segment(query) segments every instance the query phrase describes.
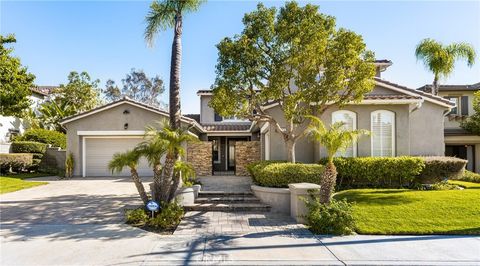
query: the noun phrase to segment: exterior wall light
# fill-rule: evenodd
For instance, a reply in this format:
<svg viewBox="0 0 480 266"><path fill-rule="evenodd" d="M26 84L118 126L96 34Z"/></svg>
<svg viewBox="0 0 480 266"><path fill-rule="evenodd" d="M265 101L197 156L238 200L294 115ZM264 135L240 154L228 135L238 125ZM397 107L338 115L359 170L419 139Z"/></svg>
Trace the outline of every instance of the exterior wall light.
<svg viewBox="0 0 480 266"><path fill-rule="evenodd" d="M123 111L124 116L125 115L127 115L131 112L127 109Z"/></svg>
<svg viewBox="0 0 480 266"><path fill-rule="evenodd" d="M124 125L124 129L127 130L128 128L128 123L125 123Z"/></svg>

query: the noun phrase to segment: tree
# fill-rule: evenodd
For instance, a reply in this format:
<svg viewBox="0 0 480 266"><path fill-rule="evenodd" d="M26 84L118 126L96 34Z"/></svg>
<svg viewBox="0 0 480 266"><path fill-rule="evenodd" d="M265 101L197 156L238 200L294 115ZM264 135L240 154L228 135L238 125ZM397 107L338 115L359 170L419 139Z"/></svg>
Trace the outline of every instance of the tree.
<svg viewBox="0 0 480 266"><path fill-rule="evenodd" d="M177 155L183 156L186 150L182 145L187 142L198 140L197 138L189 133L188 128L181 127L181 128L174 129L166 123L158 123L163 130L159 130L153 126L147 126L145 134L145 142L143 145L155 147L151 150L164 151L163 153L157 152L155 156L161 155L159 156L165 155L165 159L163 167L161 167L160 160L159 158L148 158L151 163L154 167L154 188L155 200L159 202L168 202L172 201L178 188L181 183L181 178L180 174L175 174L174 166L176 165Z"/></svg>
<svg viewBox="0 0 480 266"><path fill-rule="evenodd" d="M416 47L415 54L417 60L422 60L426 68L428 68L434 75L432 86L432 94L436 95L438 94L439 80L442 77L448 77L453 72L456 60L463 59L467 60L467 64L470 68L475 63L476 53L472 45L464 42L456 43L445 45L432 39L427 38L421 41Z"/></svg>
<svg viewBox="0 0 480 266"><path fill-rule="evenodd" d="M196 11L203 1L201 0L165 0L161 1L154 1L150 6L150 10L146 17L146 23L145 38L148 43L152 45L156 36L159 31L164 31L168 28L174 28L174 37L172 45L171 64L170 69L169 98L169 104L170 122L172 129L176 129L180 127L180 118L181 114L180 103L180 74L182 47L181 43L183 16L186 13Z"/></svg>
<svg viewBox="0 0 480 266"><path fill-rule="evenodd" d="M333 160L335 154L339 151L343 152L362 135L370 133L366 130L345 130L345 124L342 122L338 122L333 124L327 129L322 121L318 118L313 116L308 116L312 121L308 128L308 134L311 138L319 143L326 148L327 152L328 162L322 175L320 193L320 202L326 204L330 204L331 197L336 181L337 172Z"/></svg>
<svg viewBox="0 0 480 266"><path fill-rule="evenodd" d="M277 12L277 8L266 8L263 4L259 4L256 11L246 14L243 19L244 29L242 33L231 38L225 38L218 44L219 58L216 67L217 76L213 89L213 97L209 105L222 116L234 116L259 122L267 122L275 126L277 131L282 135L288 154L288 161L295 162L295 143L304 135L308 122L305 116L323 113L327 107L333 105L342 106L348 103L360 101L365 93L370 92L374 87L375 68L373 62L373 53L367 50L361 36L351 31L341 28L336 30L335 18L319 13L319 6L308 4L303 7L294 2L289 2ZM277 104L282 111L283 117L279 119L274 117L263 107L268 104Z"/></svg>
<svg viewBox="0 0 480 266"><path fill-rule="evenodd" d="M140 157L140 153L134 150L128 150L122 153L116 153L113 157L108 166L112 173L118 173L122 171L126 167L130 168L131 177L136 187L140 197L145 205L148 203L148 197L137 171L138 164Z"/></svg>
<svg viewBox="0 0 480 266"><path fill-rule="evenodd" d="M132 69L130 73L126 75L125 79L122 79L122 90L117 86L113 80L108 80L106 84L106 88L102 91L105 97L109 101L115 101L120 99L123 95L135 100L146 104L163 108L164 104L162 103L160 98L164 91L165 90L163 80L158 76L150 78L141 70Z"/></svg>
<svg viewBox="0 0 480 266"><path fill-rule="evenodd" d="M473 108L475 113L467 118L466 120L462 121L461 126L462 128L471 133L480 136L480 91L476 91L474 94L473 104Z"/></svg>
<svg viewBox="0 0 480 266"><path fill-rule="evenodd" d="M87 72L79 73L74 71L69 74L68 79L69 81L66 85L62 84L56 89L52 93L49 100L42 104L39 109L40 114L39 119L48 127L65 133L65 129L60 125L60 121L64 118L80 112L84 112L93 109L101 103L99 96L99 91L98 86L99 80L92 80Z"/></svg>
<svg viewBox="0 0 480 266"><path fill-rule="evenodd" d="M23 117L25 114L24 110L29 110L31 102L28 97L31 95L30 87L32 89L35 76L27 71L27 68L21 65L20 59L11 55L13 48L6 48L5 45L16 42L15 35L9 35L5 36L0 35L0 115L5 116L10 116Z"/></svg>

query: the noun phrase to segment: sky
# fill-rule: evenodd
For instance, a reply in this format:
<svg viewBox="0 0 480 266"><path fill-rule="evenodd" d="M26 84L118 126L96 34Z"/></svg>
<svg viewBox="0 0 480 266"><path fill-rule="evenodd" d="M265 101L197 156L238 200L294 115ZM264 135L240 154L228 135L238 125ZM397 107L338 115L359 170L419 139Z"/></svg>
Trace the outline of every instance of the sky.
<svg viewBox="0 0 480 266"><path fill-rule="evenodd" d="M144 19L149 7L150 1L10 1L0 0L0 34L15 33L17 40L14 53L36 77L35 84L40 85L57 85L66 82L69 71L87 71L94 79L100 79L102 88L109 78L119 83L132 68L142 69L150 76L159 75L165 82L168 91L172 30L159 33L154 47L148 47L143 37L145 26ZM433 81L433 76L414 56L415 46L424 38L432 38L444 43L465 41L471 43L480 54L480 1L461 2L457 1L405 1L401 2L387 1L310 1L320 6L320 12L336 17L337 27L347 28L362 35L369 50L374 51L377 59L390 59L394 64L382 74L382 78L412 88L416 88ZM241 32L243 28L242 19L243 15L256 9L257 1L217 1L205 2L196 13L187 14L184 19L181 89L182 113L199 113L199 99L195 91L209 88L215 80L215 67L217 59L217 50L215 46L221 39ZM469 69L463 61L458 62L452 75L440 82L444 84L472 84L480 81L480 55L476 65ZM264 1L266 6L283 6L284 1ZM168 92L162 98L167 102Z"/></svg>

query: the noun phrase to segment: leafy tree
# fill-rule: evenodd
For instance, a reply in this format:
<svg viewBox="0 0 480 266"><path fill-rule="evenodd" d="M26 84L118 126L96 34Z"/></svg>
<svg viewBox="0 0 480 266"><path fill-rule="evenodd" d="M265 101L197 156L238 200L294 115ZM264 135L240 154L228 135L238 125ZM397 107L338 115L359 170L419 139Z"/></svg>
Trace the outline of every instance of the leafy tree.
<svg viewBox="0 0 480 266"><path fill-rule="evenodd" d="M180 101L180 78L181 58L182 48L181 43L183 16L185 13L196 11L203 1L201 0L165 0L161 1L154 1L150 6L150 10L146 17L146 21L147 25L145 31L145 39L151 46L155 40L156 34L160 31L164 31L168 28L174 28L174 37L172 45L171 64L170 69L169 100L169 104L170 122L172 129L176 129L180 127L180 118L181 114Z"/></svg>
<svg viewBox="0 0 480 266"><path fill-rule="evenodd" d="M6 48L4 45L17 42L13 34L5 36L0 35L0 115L5 116L10 116L23 117L25 114L24 110L28 110L31 103L28 97L31 93L30 88L33 87L33 83L35 76L27 71L27 68L21 65L20 59L11 55L13 48Z"/></svg>
<svg viewBox="0 0 480 266"><path fill-rule="evenodd" d="M288 153L288 161L295 162L295 144L305 133L307 122L306 115L322 114L329 105L342 106L347 103L360 101L365 93L370 92L374 87L375 68L373 62L373 53L367 50L361 36L346 29L336 29L334 17L319 13L319 7L311 4L300 7L296 2L289 2L278 11L274 8L266 8L263 4L259 4L256 11L246 14L243 19L244 29L242 33L231 38L225 38L217 46L220 55L216 66L217 75L213 90L213 97L209 105L223 116L235 116L259 122L270 122L283 137ZM266 104L277 103L284 116L278 120L263 108Z"/></svg>
<svg viewBox="0 0 480 266"><path fill-rule="evenodd" d="M153 106L162 107L164 106L160 98L164 91L165 90L163 81L158 75L153 78L150 78L141 70L132 69L130 73L126 75L125 79L122 79L122 90L117 86L113 80L108 80L106 84L106 88L102 91L108 101L115 101L120 99L124 95L134 100L148 104Z"/></svg>
<svg viewBox="0 0 480 266"><path fill-rule="evenodd" d="M456 60L463 59L467 60L467 64L470 68L475 62L476 54L475 50L471 44L461 42L445 45L432 39L427 38L421 41L416 47L415 54L417 60L422 60L425 66L434 74L434 78L432 86L432 94L437 95L438 93L439 79L442 77L447 77L453 72Z"/></svg>
<svg viewBox="0 0 480 266"><path fill-rule="evenodd" d="M131 177L144 204L146 205L148 202L148 197L143 184L141 181L137 171L138 164L140 157L140 153L134 150L128 150L123 153L116 153L113 157L108 166L112 173L118 173L122 171L126 167L130 168Z"/></svg>
<svg viewBox="0 0 480 266"><path fill-rule="evenodd" d="M323 172L320 187L320 202L326 204L330 203L332 192L336 182L337 171L333 161L334 156L338 151L343 152L362 135L370 133L366 130L345 130L345 126L343 122L338 122L333 124L327 129L322 121L318 118L313 116L308 116L312 121L308 128L308 133L311 138L319 143L326 148L328 161Z"/></svg>
<svg viewBox="0 0 480 266"><path fill-rule="evenodd" d="M480 91L478 91L474 93L473 106L475 113L462 122L461 125L462 128L471 133L476 135L480 135Z"/></svg>

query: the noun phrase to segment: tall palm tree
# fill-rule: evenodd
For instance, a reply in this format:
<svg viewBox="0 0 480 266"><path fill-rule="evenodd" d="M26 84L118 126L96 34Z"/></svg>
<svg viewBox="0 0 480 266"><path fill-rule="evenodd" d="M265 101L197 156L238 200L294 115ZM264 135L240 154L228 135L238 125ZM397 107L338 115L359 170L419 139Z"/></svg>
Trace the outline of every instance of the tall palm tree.
<svg viewBox="0 0 480 266"><path fill-rule="evenodd" d="M162 1L154 1L150 6L150 10L146 17L146 21L147 25L144 34L145 38L149 45L152 45L156 36L159 31L164 31L168 28L174 28L174 37L172 47L169 92L169 100L170 122L172 129L176 129L180 127L180 74L182 47L181 43L183 15L186 13L196 11L203 1L201 0L164 0Z"/></svg>
<svg viewBox="0 0 480 266"><path fill-rule="evenodd" d="M144 187L137 172L138 162L140 158L140 154L134 150L128 150L123 153L116 153L113 157L108 166L112 173L118 173L122 171L126 167L130 168L131 177L144 204L146 205L148 202L148 197Z"/></svg>
<svg viewBox="0 0 480 266"><path fill-rule="evenodd" d="M336 182L337 171L333 161L335 154L339 151L344 151L362 135L369 134L369 131L361 129L359 130L345 130L343 122L338 122L331 125L329 129L326 128L324 124L319 118L312 116L307 116L310 118L311 122L307 130L307 134L314 140L318 142L327 149L327 153L328 161L322 176L320 192L320 202L326 204L330 203L332 192Z"/></svg>
<svg viewBox="0 0 480 266"><path fill-rule="evenodd" d="M465 59L470 68L475 62L476 54L475 50L471 44L461 42L445 45L432 39L427 38L421 41L416 47L415 54L417 60L422 60L426 67L434 74L434 78L432 86L432 94L437 95L438 93L439 79L442 77L448 77L453 71L455 62L459 59Z"/></svg>
<svg viewBox="0 0 480 266"><path fill-rule="evenodd" d="M185 149L183 144L187 142L198 140L196 136L190 134L188 128L181 127L176 129L174 129L166 123L159 122L162 131L153 126L147 126L145 136L147 142L154 143L161 143L165 152L165 160L164 165L161 171L161 176L155 175L158 173L154 173L154 186L156 194L155 197L157 201L165 202L169 202L174 198L176 190L180 184L181 178L179 175L174 175L174 167L177 160L177 155L181 156L185 154Z"/></svg>

